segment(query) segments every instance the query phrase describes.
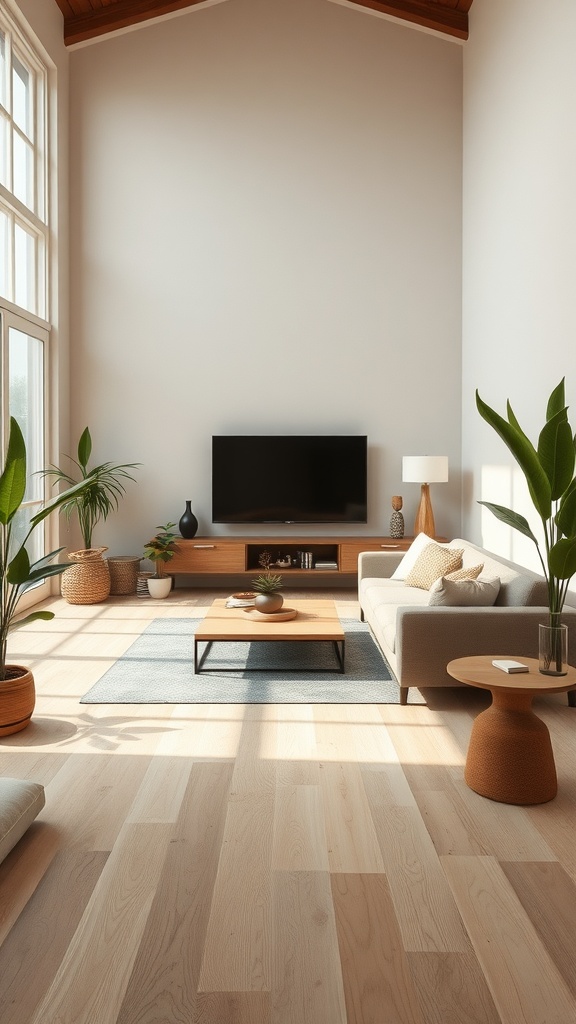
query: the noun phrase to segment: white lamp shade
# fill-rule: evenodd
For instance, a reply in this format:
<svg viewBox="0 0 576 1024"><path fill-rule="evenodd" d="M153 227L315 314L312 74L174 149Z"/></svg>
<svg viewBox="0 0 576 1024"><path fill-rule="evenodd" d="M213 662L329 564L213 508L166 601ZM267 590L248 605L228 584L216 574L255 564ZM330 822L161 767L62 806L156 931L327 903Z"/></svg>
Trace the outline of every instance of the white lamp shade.
<svg viewBox="0 0 576 1024"><path fill-rule="evenodd" d="M447 482L449 478L448 471L448 456L405 456L402 460L402 482L417 483L432 483Z"/></svg>

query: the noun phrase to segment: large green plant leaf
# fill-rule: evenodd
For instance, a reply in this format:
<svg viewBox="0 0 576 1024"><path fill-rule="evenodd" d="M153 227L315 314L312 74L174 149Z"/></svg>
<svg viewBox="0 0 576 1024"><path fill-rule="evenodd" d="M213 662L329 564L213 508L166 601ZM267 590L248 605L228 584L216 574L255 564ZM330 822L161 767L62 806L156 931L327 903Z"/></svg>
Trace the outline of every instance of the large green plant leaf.
<svg viewBox="0 0 576 1024"><path fill-rule="evenodd" d="M6 525L13 517L19 508L24 497L26 486L26 449L22 432L16 420L11 416L9 439L4 470L0 479L0 523Z"/></svg>
<svg viewBox="0 0 576 1024"><path fill-rule="evenodd" d="M92 449L92 444L90 432L88 427L86 427L81 435L78 446L78 461L84 473L85 473Z"/></svg>
<svg viewBox="0 0 576 1024"><path fill-rule="evenodd" d="M560 412L563 411L567 420L567 410L565 400L565 377L561 381L552 392L548 400L546 416L547 421L551 419Z"/></svg>
<svg viewBox="0 0 576 1024"><path fill-rule="evenodd" d="M38 611L27 614L28 615L21 619L16 620L11 623L11 628L16 629L22 626L37 620L41 620L48 621L54 618L54 613L47 611Z"/></svg>
<svg viewBox="0 0 576 1024"><path fill-rule="evenodd" d="M9 583L17 586L23 584L29 579L30 569L30 560L26 549L23 545L11 561L8 567L6 576Z"/></svg>
<svg viewBox="0 0 576 1024"><path fill-rule="evenodd" d="M536 450L524 433L516 426L517 422L512 412L513 422L508 422L485 403L476 390L476 401L478 410L483 419L490 424L506 445L520 466L525 476L533 503L541 518L545 520L550 518L552 509L551 502L551 488L547 475L540 463Z"/></svg>
<svg viewBox="0 0 576 1024"><path fill-rule="evenodd" d="M560 539L556 544L552 546L549 553L548 562L551 574L557 578L563 580L569 580L576 572L576 537Z"/></svg>
<svg viewBox="0 0 576 1024"><path fill-rule="evenodd" d="M576 536L576 479L574 479L563 495L555 519L556 524L561 533L567 537Z"/></svg>
<svg viewBox="0 0 576 1024"><path fill-rule="evenodd" d="M571 428L567 420L567 410L563 409L547 421L540 434L538 444L538 457L550 483L552 500L558 500L569 486L574 476L575 454Z"/></svg>
<svg viewBox="0 0 576 1024"><path fill-rule="evenodd" d="M497 519L512 527L530 539L537 545L538 543L536 538L532 531L528 522L523 516L503 506L485 501L477 502L489 509Z"/></svg>

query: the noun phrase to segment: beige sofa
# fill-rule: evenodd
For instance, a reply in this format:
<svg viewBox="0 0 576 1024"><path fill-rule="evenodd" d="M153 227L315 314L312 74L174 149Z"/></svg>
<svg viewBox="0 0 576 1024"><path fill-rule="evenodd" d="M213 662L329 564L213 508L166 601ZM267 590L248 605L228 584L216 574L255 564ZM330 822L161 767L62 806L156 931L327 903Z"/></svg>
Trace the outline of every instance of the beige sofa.
<svg viewBox="0 0 576 1024"><path fill-rule="evenodd" d="M462 564L464 568L483 564L479 581L497 578L500 582L495 604L486 606L430 606L430 590L406 585L405 580L391 578L404 557L400 552L366 552L360 554L358 568L359 599L361 618L367 622L399 684L401 704L407 703L409 688L445 687L459 685L446 671L446 664L454 658L482 654L513 658L538 656L538 623L547 619L547 587L543 577L461 539L454 539L442 547L462 549ZM569 628L569 663L576 666L576 608L565 605L562 618ZM576 691L569 694L571 704L575 703Z"/></svg>

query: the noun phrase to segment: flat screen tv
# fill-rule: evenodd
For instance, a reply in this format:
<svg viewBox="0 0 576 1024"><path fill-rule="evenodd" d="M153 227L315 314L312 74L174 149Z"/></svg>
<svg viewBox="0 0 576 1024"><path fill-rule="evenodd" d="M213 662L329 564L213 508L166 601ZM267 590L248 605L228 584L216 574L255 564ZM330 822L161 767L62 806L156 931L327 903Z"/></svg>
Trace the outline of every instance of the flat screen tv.
<svg viewBox="0 0 576 1024"><path fill-rule="evenodd" d="M219 435L212 438L212 518L214 523L246 524L257 523L319 524L367 523L367 437L363 435L280 436L245 435L241 436Z"/></svg>

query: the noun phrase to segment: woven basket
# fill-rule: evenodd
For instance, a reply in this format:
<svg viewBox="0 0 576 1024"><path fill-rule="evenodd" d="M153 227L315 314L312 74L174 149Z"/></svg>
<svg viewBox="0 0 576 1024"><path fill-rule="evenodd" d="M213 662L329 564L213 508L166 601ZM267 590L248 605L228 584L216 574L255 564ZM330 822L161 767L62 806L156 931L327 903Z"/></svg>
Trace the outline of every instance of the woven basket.
<svg viewBox="0 0 576 1024"><path fill-rule="evenodd" d="M112 556L107 558L110 574L111 585L110 590L110 595L131 595L136 593L140 559L138 556Z"/></svg>
<svg viewBox="0 0 576 1024"><path fill-rule="evenodd" d="M95 604L106 600L110 593L110 573L107 561L102 558L102 554L106 551L106 547L79 550L68 554L69 560L75 563L62 574L61 581L61 588L62 596L71 604Z"/></svg>
<svg viewBox="0 0 576 1024"><path fill-rule="evenodd" d="M136 594L138 598L149 598L150 596L147 584L147 580L154 574L150 571L142 571L137 574Z"/></svg>

